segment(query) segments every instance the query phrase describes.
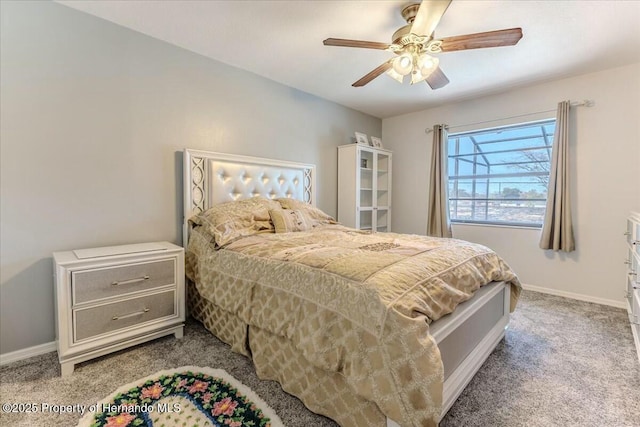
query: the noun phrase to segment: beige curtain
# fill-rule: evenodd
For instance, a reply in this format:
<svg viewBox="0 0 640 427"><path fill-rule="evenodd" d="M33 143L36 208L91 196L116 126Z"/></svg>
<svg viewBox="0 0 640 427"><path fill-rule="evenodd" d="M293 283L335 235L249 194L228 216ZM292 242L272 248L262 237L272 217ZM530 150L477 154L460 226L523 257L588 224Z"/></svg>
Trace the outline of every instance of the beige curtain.
<svg viewBox="0 0 640 427"><path fill-rule="evenodd" d="M452 237L451 227L449 219L448 194L447 151L448 134L445 125L435 125L433 129L433 138L429 196L427 234L431 236L440 237Z"/></svg>
<svg viewBox="0 0 640 427"><path fill-rule="evenodd" d="M552 150L551 169L549 178L546 208L540 243L540 248L552 250L570 252L575 250L575 245L572 225L570 195L569 170L569 123L570 101L563 101L558 104L555 133Z"/></svg>

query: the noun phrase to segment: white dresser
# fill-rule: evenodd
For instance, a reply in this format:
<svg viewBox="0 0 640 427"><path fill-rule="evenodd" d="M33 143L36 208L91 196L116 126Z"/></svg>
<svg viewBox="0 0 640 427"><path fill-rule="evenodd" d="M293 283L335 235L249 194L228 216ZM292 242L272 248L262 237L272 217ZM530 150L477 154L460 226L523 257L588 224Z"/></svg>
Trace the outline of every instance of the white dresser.
<svg viewBox="0 0 640 427"><path fill-rule="evenodd" d="M392 151L373 147L362 144L350 144L338 147L338 221L347 227L382 232L391 232Z"/></svg>
<svg viewBox="0 0 640 427"><path fill-rule="evenodd" d="M184 264L184 249L168 242L156 242L131 245L97 248L54 253L56 297L56 329L58 353L63 377L73 372L75 364L165 335L173 334L178 338L182 338L185 316Z"/></svg>
<svg viewBox="0 0 640 427"><path fill-rule="evenodd" d="M625 233L627 249L628 254L625 263L627 267L626 292L627 306L632 330L637 352L640 360L640 213L632 213L627 220L627 229Z"/></svg>

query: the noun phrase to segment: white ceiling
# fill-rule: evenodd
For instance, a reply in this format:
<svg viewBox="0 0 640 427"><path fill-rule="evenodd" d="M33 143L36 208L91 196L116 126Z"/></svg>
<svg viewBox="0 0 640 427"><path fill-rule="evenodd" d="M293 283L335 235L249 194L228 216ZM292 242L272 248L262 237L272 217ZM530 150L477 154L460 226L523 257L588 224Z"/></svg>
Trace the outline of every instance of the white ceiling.
<svg viewBox="0 0 640 427"><path fill-rule="evenodd" d="M436 38L515 27L523 28L523 37L517 46L473 50L440 54L440 66L452 83L434 92L424 83L412 86L406 82L402 85L385 75L379 77L365 87L353 88L352 83L392 56L390 52L374 50L323 46L322 41L329 37L389 42L394 31L406 23L399 13L405 1L131 1L58 1L66 5L217 60L380 118L421 110L445 103L505 90L517 86L640 62L640 1L588 1L568 0L527 1L453 0L436 30Z"/></svg>

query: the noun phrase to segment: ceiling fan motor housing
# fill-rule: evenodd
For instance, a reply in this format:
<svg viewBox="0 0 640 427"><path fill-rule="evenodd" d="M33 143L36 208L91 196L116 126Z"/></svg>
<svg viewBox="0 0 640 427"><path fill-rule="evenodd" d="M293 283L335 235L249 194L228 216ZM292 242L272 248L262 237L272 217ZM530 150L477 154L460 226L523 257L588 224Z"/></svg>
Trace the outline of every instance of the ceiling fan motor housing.
<svg viewBox="0 0 640 427"><path fill-rule="evenodd" d="M420 5L420 3L414 3L406 6L402 9L401 14L408 24L412 24L418 12Z"/></svg>
<svg viewBox="0 0 640 427"><path fill-rule="evenodd" d="M402 45L406 44L407 43L403 43L404 39L410 34L411 26L413 25L409 24L402 27L395 32L394 33L392 37L392 43Z"/></svg>
<svg viewBox="0 0 640 427"><path fill-rule="evenodd" d="M441 46L442 42L434 39L432 34L425 35L421 34L413 34L411 31L416 16L420 7L420 3L410 4L404 7L401 12L403 18L407 21L407 25L400 28L392 35L392 44L389 48L397 54L405 52L407 46L415 46L417 52L437 53L441 52Z"/></svg>
<svg viewBox="0 0 640 427"><path fill-rule="evenodd" d="M399 29L393 34L392 39L392 43L395 44L405 45L407 42L403 43L403 39L410 34L411 27L420 7L420 3L414 3L406 6L402 9L401 14L407 23L407 24Z"/></svg>

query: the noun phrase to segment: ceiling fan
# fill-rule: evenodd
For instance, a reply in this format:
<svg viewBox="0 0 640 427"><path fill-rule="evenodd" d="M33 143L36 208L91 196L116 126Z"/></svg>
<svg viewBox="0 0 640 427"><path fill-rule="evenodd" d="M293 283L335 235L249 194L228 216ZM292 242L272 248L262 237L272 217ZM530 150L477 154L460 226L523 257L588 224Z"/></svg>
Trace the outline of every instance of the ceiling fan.
<svg viewBox="0 0 640 427"><path fill-rule="evenodd" d="M387 50L399 55L382 64L351 85L355 87L362 87L385 72L390 76L401 83L406 75L411 74L411 85L425 80L432 89L439 89L448 84L449 80L439 67L439 59L434 54L461 50L516 45L522 36L522 28L514 28L442 38L437 38L433 35L435 29L450 4L452 0L425 0L420 3L410 4L402 9L401 13L407 24L396 31L392 37L392 43L373 42L367 41L331 38L324 40L323 44L327 46L337 46Z"/></svg>

